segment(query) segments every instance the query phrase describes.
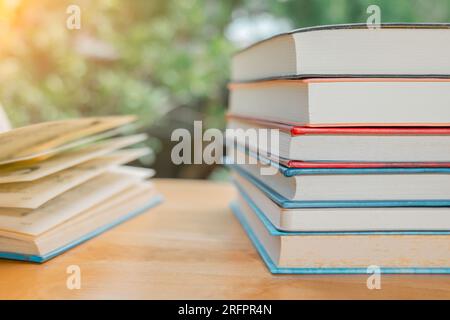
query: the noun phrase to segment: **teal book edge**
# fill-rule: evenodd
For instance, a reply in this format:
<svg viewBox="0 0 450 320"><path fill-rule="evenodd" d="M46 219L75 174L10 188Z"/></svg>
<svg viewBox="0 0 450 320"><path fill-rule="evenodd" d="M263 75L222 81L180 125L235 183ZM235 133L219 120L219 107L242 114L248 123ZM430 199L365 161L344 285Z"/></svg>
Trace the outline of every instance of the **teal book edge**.
<svg viewBox="0 0 450 320"><path fill-rule="evenodd" d="M14 253L4 252L0 252L0 258L3 259L15 260L31 262L38 263L42 263L47 261L67 251L72 248L89 240L103 233L128 220L143 213L149 209L155 207L163 201L163 196L159 196L152 199L145 205L110 223L89 233L84 236L49 253L41 256L37 255L26 255Z"/></svg>
<svg viewBox="0 0 450 320"><path fill-rule="evenodd" d="M450 207L450 200L446 199L438 200L419 200L421 199L413 200L350 200L328 201L308 201L290 200L284 197L261 181L245 171L237 165L227 165L244 178L253 184L280 207L287 209L312 208L345 208L384 207Z"/></svg>
<svg viewBox="0 0 450 320"><path fill-rule="evenodd" d="M450 168L443 167L441 168L419 168L415 167L407 168L289 168L277 163L270 161L270 165L276 167L284 176L289 177L297 176L298 175L331 174L335 175L340 174L348 175L346 174L424 174L428 173L443 174L450 174Z"/></svg>
<svg viewBox="0 0 450 320"><path fill-rule="evenodd" d="M240 210L238 204L233 202L231 206L232 211L241 224L244 230L245 230L254 246L269 270L273 274L371 274L374 273L366 268L294 268L278 267L272 260L256 236ZM450 274L450 267L433 268L411 267L406 268L380 268L380 272L384 274ZM276 233L280 236L283 232ZM261 215L254 211L258 216Z"/></svg>

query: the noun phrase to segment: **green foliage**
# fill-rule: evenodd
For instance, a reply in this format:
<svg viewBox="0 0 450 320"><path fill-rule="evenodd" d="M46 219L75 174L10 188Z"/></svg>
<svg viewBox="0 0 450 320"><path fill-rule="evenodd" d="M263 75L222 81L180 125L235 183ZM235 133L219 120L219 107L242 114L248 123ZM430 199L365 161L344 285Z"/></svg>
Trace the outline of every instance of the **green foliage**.
<svg viewBox="0 0 450 320"><path fill-rule="evenodd" d="M226 29L235 17L245 16L250 19L262 13L287 20L295 27L340 23L365 22L368 16L366 10L370 4L380 5L382 22L448 22L450 18L450 1L444 0L228 0L219 1L197 0L57 0L0 1L0 101L15 126L55 119L82 116L122 114L136 114L155 137L149 142L161 152L158 156L161 161L157 169L165 175L183 175L169 167L170 131L177 126L190 127L194 120L205 120L205 127L223 127L227 93L226 86L229 76L229 60L235 48L225 34ZM67 7L76 3L81 9L81 30L70 30L66 27ZM189 174L199 177L210 173Z"/></svg>
<svg viewBox="0 0 450 320"><path fill-rule="evenodd" d="M449 22L450 18L450 1L446 0L306 0L300 1L288 0L286 1L273 1L268 5L268 9L277 15L289 18L295 27L300 27L316 25L347 23L365 23L368 16L366 12L368 6L373 5L378 5L381 10L381 16L382 22Z"/></svg>
<svg viewBox="0 0 450 320"><path fill-rule="evenodd" d="M222 92L228 76L228 61L233 47L222 35L233 9L232 2L218 2L178 0L162 1L135 0L131 1L109 0L49 1L22 1L16 9L5 16L9 30L3 33L9 40L3 44L0 63L0 100L15 125L66 117L131 113L139 115L142 121L148 124L179 106L187 106L214 114L224 107ZM66 28L67 6L75 3L81 7L81 30L70 30ZM95 52L84 52L79 47L83 41L100 45L113 52L113 57L102 57L102 47Z"/></svg>

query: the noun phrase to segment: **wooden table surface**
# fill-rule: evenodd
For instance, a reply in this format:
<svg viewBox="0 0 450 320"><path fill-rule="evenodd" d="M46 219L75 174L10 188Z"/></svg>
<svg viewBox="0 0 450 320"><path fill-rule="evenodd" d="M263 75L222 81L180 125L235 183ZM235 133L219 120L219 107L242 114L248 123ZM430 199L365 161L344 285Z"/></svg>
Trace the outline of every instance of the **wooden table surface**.
<svg viewBox="0 0 450 320"><path fill-rule="evenodd" d="M382 290L367 290L365 275L323 275L311 276L271 275L266 268L244 232L227 206L236 193L231 185L211 182L180 180L156 180L157 187L166 197L164 204L107 232L42 265L0 260L0 298L7 299L194 299L334 299L426 298L450 299L450 276L438 275L383 275L381 281ZM81 270L81 290L67 290L67 268L71 265L78 265Z"/></svg>

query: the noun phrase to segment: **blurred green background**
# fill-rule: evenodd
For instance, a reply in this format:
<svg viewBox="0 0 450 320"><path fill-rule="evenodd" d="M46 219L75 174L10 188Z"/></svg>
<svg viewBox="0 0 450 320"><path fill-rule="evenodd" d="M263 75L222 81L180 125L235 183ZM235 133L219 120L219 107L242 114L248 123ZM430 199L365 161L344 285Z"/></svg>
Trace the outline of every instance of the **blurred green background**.
<svg viewBox="0 0 450 320"><path fill-rule="evenodd" d="M83 116L121 114L137 114L152 137L148 142L157 153L153 165L161 177L202 178L220 178L224 176L219 167L202 165L176 166L170 162L170 151L173 145L170 141L171 130L179 127L192 129L194 120L203 120L205 130L210 127L223 128L227 101L227 85L230 57L234 51L253 42L277 33L300 27L327 24L366 22L368 15L365 11L370 4L380 5L382 22L450 22L450 0L280 0L276 1L252 0L207 1L203 0L168 0L164 1L140 0L0 0L0 102L14 125L19 126L40 121ZM81 30L69 30L66 26L67 6L77 4L81 10Z"/></svg>

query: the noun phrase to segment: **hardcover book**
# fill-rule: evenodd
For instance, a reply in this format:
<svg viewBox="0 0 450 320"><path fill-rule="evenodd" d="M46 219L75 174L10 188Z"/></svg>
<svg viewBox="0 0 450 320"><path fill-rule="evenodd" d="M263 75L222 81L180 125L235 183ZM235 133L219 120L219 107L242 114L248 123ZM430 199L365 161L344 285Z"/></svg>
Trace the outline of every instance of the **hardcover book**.
<svg viewBox="0 0 450 320"><path fill-rule="evenodd" d="M312 127L385 126L450 126L450 79L441 79L351 78L323 78L321 79L286 80L265 81L250 83L233 83L229 85L230 92L229 107L231 114L252 118Z"/></svg>
<svg viewBox="0 0 450 320"><path fill-rule="evenodd" d="M228 137L227 143L232 146L237 143L242 148L247 148L254 152L258 152L286 162L292 161L296 165L307 161L312 167L314 163L344 166L351 163L350 168L355 162L358 167L401 167L405 166L422 167L449 167L450 133L450 127L361 127L345 128L341 127L319 128L313 128L301 126L297 126L269 121L259 121L254 119L230 116L227 127L234 130L236 136ZM278 130L278 148L270 148L250 139L247 133L249 129L257 132L261 129L266 129L268 134L272 134L269 130L274 129Z"/></svg>
<svg viewBox="0 0 450 320"><path fill-rule="evenodd" d="M373 206L419 206L425 205L443 206L450 205L450 168L395 168L373 169L299 169L287 168L273 163L265 164L260 163L254 164L230 164L232 168L258 185L262 185L274 191L285 199L286 205L291 202L301 202L303 206L323 207L328 206L356 206L369 203ZM262 168L266 166L274 166L274 174L261 174Z"/></svg>
<svg viewBox="0 0 450 320"><path fill-rule="evenodd" d="M418 77L447 77L450 73L450 62L448 58L450 54L450 32L448 24L415 24L396 23L392 24L382 24L376 29L369 29L367 24L349 24L311 27L294 30L259 42L237 53L232 59L231 74L232 81L245 81L276 78L283 77L288 78L347 77L393 77Z"/></svg>

